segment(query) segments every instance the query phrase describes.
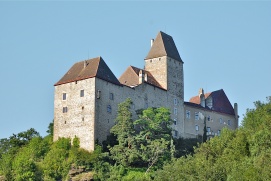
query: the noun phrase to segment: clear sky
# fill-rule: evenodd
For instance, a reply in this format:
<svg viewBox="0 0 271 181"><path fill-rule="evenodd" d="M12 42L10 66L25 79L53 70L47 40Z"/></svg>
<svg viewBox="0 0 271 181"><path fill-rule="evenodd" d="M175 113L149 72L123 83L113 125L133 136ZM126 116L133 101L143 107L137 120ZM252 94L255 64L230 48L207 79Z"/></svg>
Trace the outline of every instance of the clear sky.
<svg viewBox="0 0 271 181"><path fill-rule="evenodd" d="M223 88L231 103L238 102L240 121L248 108L253 108L253 102L258 100L265 101L266 96L271 96L271 1L167 1L136 1L132 2L118 1L108 2L82 1L78 2L68 1L24 1L0 1L0 75L1 79L0 96L0 139L34 127L42 136L46 135L47 126L53 119L54 84L62 77L75 62L101 56L118 78L130 64L143 69L144 59L150 48L150 39L155 37L160 30L172 36L184 62L184 86L185 100L188 101L190 97L197 95L199 88L204 88L206 92L214 91Z"/></svg>

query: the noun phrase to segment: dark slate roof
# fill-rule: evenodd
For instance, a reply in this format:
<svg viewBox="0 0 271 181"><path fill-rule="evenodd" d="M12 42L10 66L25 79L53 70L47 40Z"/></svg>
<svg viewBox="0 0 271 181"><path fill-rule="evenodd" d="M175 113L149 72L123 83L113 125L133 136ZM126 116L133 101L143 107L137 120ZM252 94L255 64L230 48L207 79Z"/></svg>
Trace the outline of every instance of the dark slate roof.
<svg viewBox="0 0 271 181"><path fill-rule="evenodd" d="M115 76L102 58L103 57L97 57L95 58L75 63L69 70L55 85L55 86L67 83L73 82L90 78L95 77L99 78L117 85L121 85L117 78ZM86 63L86 67L84 67L85 61Z"/></svg>
<svg viewBox="0 0 271 181"><path fill-rule="evenodd" d="M211 111L212 111L209 107L205 106L207 107L203 107L199 104L194 103L192 102L188 102L184 101L184 105L185 105L197 108L206 110Z"/></svg>
<svg viewBox="0 0 271 181"><path fill-rule="evenodd" d="M162 87L156 80L152 75L151 73L147 71L133 66L129 66L124 73L120 76L119 80L121 84L131 87L139 85L139 74L140 70L141 70L143 74L147 74L147 81L144 80L145 83L149 84L162 89L165 90Z"/></svg>
<svg viewBox="0 0 271 181"><path fill-rule="evenodd" d="M225 113L226 114L235 115L234 109L225 93L223 89L222 89L208 93L205 94L205 99L207 99L209 97L213 98L212 99L212 103L213 107L210 109L217 112ZM195 96L190 99L189 102L195 105L199 105L200 107L200 100L199 96ZM207 106L204 108L208 108Z"/></svg>
<svg viewBox="0 0 271 181"><path fill-rule="evenodd" d="M178 60L182 62L182 60L177 49L173 39L170 35L168 35L165 33L160 31L157 36L146 58L145 59L157 58L158 57L167 56L176 60Z"/></svg>

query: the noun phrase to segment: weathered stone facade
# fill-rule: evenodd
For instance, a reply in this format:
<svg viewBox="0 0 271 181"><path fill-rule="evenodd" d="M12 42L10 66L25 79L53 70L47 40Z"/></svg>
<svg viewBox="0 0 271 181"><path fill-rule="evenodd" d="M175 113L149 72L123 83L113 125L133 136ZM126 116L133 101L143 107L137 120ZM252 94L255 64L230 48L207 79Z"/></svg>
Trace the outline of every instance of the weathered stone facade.
<svg viewBox="0 0 271 181"><path fill-rule="evenodd" d="M207 121L207 126L211 127L211 131L216 132L226 125L216 121L221 118L224 120L232 120L232 124L228 126L232 129L238 128L238 121L237 112L233 115L215 111L205 107L201 107L194 103L189 104L185 104L184 99L184 91L183 62L180 56L173 40L170 36L162 32L159 32L153 44L149 53L145 59L145 69L140 69L132 66L128 68L118 80L100 56L96 58L76 63L63 77L60 81L55 84L54 119L54 141L61 137L68 137L73 138L76 136L80 138L80 146L89 151L94 150L95 140L103 141L110 132L110 128L114 125L114 120L117 115L118 104L126 100L128 97L132 99L133 103L131 110L136 119L135 111L149 107L168 107L171 111L171 116L174 121L173 128L173 137L194 137L203 132L203 121L192 119L194 112L200 112L204 115L211 117L210 121ZM186 111L190 110L190 118L186 117ZM198 132L195 128L197 124L199 128ZM210 96L205 100L211 100Z"/></svg>

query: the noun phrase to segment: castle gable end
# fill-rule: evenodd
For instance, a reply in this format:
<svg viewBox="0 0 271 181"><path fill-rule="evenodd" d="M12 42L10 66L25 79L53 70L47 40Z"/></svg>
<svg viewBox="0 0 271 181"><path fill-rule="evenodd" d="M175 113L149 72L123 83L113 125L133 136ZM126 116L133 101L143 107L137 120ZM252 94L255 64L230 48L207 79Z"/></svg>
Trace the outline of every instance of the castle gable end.
<svg viewBox="0 0 271 181"><path fill-rule="evenodd" d="M117 85L121 85L117 78L115 76L102 58L103 57L97 57L95 58L75 63L70 69L55 85L55 86L67 83L73 82L90 78L95 77L99 78Z"/></svg>

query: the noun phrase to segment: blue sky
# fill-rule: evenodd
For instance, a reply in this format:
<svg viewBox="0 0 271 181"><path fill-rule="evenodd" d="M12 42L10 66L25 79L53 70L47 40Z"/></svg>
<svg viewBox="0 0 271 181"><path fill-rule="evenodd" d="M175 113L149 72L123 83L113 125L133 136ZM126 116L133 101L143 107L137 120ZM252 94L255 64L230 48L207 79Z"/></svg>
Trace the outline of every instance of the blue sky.
<svg viewBox="0 0 271 181"><path fill-rule="evenodd" d="M144 59L150 48L150 39L155 37L160 30L172 36L184 62L184 89L186 102L191 97L196 95L201 87L207 92L223 88L232 104L237 102L239 106L239 113L241 120L247 108L253 108L253 102L258 100L265 101L266 96L271 96L271 10L271 1L166 1L113 1L109 2L83 1L78 2L68 1L17 1L0 1L0 56L1 66L0 77L2 77L0 92L0 138L4 138L33 127L44 136L48 125L53 119L54 85L75 62L101 56L118 78L130 64L143 69Z"/></svg>

